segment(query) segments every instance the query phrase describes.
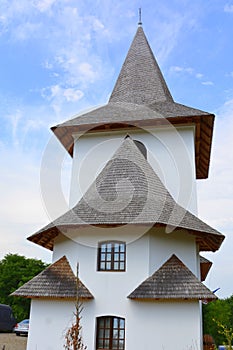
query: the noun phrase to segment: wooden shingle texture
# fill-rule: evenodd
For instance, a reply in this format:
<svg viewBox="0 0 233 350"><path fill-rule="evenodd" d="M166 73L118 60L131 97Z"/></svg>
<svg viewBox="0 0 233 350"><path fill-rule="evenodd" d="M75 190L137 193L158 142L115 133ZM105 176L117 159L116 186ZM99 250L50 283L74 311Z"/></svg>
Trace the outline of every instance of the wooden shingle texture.
<svg viewBox="0 0 233 350"><path fill-rule="evenodd" d="M173 254L154 274L139 285L127 298L139 300L178 300L182 299L191 300L204 300L209 301L216 300L217 298L214 293L213 293L197 279L197 278L176 255Z"/></svg>
<svg viewBox="0 0 233 350"><path fill-rule="evenodd" d="M119 148L75 207L30 237L28 239L49 249L53 249L54 238L64 229L75 227L77 228L90 225L123 225L127 224L136 225L165 226L188 230L188 233L195 236L200 250L213 251L217 250L220 246L225 236L206 224L197 217L176 203L162 182L131 138L126 137Z"/></svg>
<svg viewBox="0 0 233 350"><path fill-rule="evenodd" d="M77 296L77 281L75 276L65 255L53 264L52 264L39 274L19 288L14 292L10 295L31 298L45 298L68 299L75 299ZM81 299L93 299L93 296L90 292L81 281L79 278L78 289L78 297Z"/></svg>
<svg viewBox="0 0 233 350"><path fill-rule="evenodd" d="M76 116L72 119L53 127L52 130L69 153L73 155L73 147L74 143L73 134L100 131L118 130L124 128L135 128L154 127L162 125L167 125L176 127L176 125L195 125L195 146L196 174L197 178L207 178L208 174L214 118L214 115L198 109L174 102L163 76L141 26L139 26L129 50L110 98L107 104L89 112Z"/></svg>

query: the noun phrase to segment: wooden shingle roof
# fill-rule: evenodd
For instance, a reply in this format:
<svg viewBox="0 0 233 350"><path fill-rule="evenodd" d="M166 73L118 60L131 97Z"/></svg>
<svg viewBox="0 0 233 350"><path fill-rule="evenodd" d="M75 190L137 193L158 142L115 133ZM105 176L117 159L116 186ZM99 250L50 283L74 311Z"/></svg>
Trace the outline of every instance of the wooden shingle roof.
<svg viewBox="0 0 233 350"><path fill-rule="evenodd" d="M205 286L200 282L197 278L184 264L177 256L173 254L152 276L148 278L137 287L127 298L141 300L178 300L182 299L191 300L205 300L210 301L218 298Z"/></svg>
<svg viewBox="0 0 233 350"><path fill-rule="evenodd" d="M31 241L52 250L54 239L63 228L81 227L91 225L125 225L123 224L158 226L169 226L175 228L187 229L189 233L195 236L200 250L213 251L217 250L220 246L225 236L206 224L194 215L179 205L175 201L134 142L130 137L126 137L119 148L75 207L27 239Z"/></svg>
<svg viewBox="0 0 233 350"><path fill-rule="evenodd" d="M75 299L77 295L77 283L76 278L72 270L66 257L64 256L48 267L43 271L15 291L10 295L31 298L50 298ZM90 292L85 286L79 279L79 291L78 295L80 299L93 299L93 296Z"/></svg>
<svg viewBox="0 0 233 350"><path fill-rule="evenodd" d="M209 166L213 127L214 119L214 115L203 111L174 102L163 76L158 65L141 26L139 26L120 73L108 103L105 105L90 112L77 116L72 119L53 127L52 130L69 153L73 156L74 133L80 133L111 130L118 130L124 128L135 128L154 127L162 125L195 125L195 145L196 177L201 179L208 177Z"/></svg>
<svg viewBox="0 0 233 350"><path fill-rule="evenodd" d="M202 256L200 256L200 267L201 281L204 281L205 280L212 265L212 262Z"/></svg>

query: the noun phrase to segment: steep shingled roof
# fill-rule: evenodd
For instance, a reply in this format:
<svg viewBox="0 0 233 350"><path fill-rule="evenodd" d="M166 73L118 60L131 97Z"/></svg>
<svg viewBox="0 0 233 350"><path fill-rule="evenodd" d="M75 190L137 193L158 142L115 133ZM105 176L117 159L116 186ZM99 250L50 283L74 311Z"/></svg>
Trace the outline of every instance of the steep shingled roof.
<svg viewBox="0 0 233 350"><path fill-rule="evenodd" d="M75 299L77 291L77 283L76 278L72 270L66 257L64 256L48 267L39 274L19 288L10 295L31 298L52 298ZM93 299L93 296L83 283L79 279L79 299Z"/></svg>
<svg viewBox="0 0 233 350"><path fill-rule="evenodd" d="M127 137L87 191L83 197L74 208L63 215L27 239L52 250L54 238L59 234L59 230L70 227L80 227L90 225L121 225L128 224L156 226L164 226L168 225L174 228L180 228L187 229L189 233L195 236L201 250L214 251L219 248L224 238L222 234L206 224L188 211L177 204L141 152L130 137Z"/></svg>
<svg viewBox="0 0 233 350"><path fill-rule="evenodd" d="M149 105L158 102L173 102L173 99L168 88L158 65L141 26L139 26L136 34L131 45L124 63L110 98L108 102L123 102L141 105Z"/></svg>
<svg viewBox="0 0 233 350"><path fill-rule="evenodd" d="M135 128L154 127L162 125L195 125L195 149L196 171L197 178L206 178L208 175L214 119L214 115L203 111L174 102L166 83L146 38L143 29L139 26L128 53L110 98L108 104L96 109L78 116L59 125L52 127L52 130L68 152L72 155L74 142L73 133L79 133L112 130L118 130L124 128Z"/></svg>
<svg viewBox="0 0 233 350"><path fill-rule="evenodd" d="M205 286L200 282L197 278L177 256L173 254L152 276L148 278L137 287L127 298L141 300L155 299L158 300L162 299L171 300L169 299L176 300L182 299L193 300L206 300L210 301L218 298Z"/></svg>

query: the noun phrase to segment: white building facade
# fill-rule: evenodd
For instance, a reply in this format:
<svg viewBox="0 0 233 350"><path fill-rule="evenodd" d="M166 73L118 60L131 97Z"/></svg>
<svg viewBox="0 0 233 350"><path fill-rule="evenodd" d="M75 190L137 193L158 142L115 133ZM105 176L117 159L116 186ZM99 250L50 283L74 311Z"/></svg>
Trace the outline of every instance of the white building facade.
<svg viewBox="0 0 233 350"><path fill-rule="evenodd" d="M206 262L200 262L200 251L216 251L222 243L224 236L197 218L196 180L208 177L214 115L174 102L151 50L141 26L139 26L111 96L107 105L56 126L52 130L73 158L70 200L70 210L56 220L29 237L31 241L53 251L53 263L47 269L12 294L32 298L27 350L64 350L65 335L74 320L75 303L77 290L75 281L76 267L78 261L81 287L78 294L83 306L81 322L83 341L89 350L147 350L202 349L201 300L216 300L216 296L201 283L205 276L203 267Z"/></svg>

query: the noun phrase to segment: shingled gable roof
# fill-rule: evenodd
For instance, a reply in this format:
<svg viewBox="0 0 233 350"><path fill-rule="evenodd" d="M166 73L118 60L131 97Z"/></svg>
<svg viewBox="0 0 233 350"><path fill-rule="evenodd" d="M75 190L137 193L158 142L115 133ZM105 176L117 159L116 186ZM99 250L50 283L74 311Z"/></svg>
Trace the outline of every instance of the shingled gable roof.
<svg viewBox="0 0 233 350"><path fill-rule="evenodd" d="M158 300L162 299L171 300L178 300L182 299L193 300L204 300L211 301L218 298L205 286L200 282L197 278L184 264L177 256L173 254L152 276L148 278L137 287L128 297L129 299L149 300L153 299Z"/></svg>
<svg viewBox="0 0 233 350"><path fill-rule="evenodd" d="M77 294L77 283L76 278L70 266L66 256L64 256L48 267L43 271L32 279L19 288L14 292L10 295L31 298L53 298L72 299L76 298ZM80 299L93 299L93 296L83 283L79 279L79 288L78 295Z"/></svg>
<svg viewBox="0 0 233 350"><path fill-rule="evenodd" d="M110 98L107 104L90 112L77 116L66 122L53 127L52 130L70 154L73 155L74 133L116 130L124 128L134 128L153 127L170 124L175 125L195 125L195 146L196 174L197 178L207 178L208 174L212 137L214 119L214 115L203 111L174 102L158 65L141 26L139 26Z"/></svg>
<svg viewBox="0 0 233 350"><path fill-rule="evenodd" d="M189 233L195 235L200 250L214 251L219 248L224 238L224 236L217 231L206 224L176 203L141 152L130 137L127 137L90 187L84 196L73 209L69 211L27 239L52 250L54 239L60 231L69 227L80 227L90 225L113 225L136 224L155 226L167 225L177 228L182 228L187 229Z"/></svg>

